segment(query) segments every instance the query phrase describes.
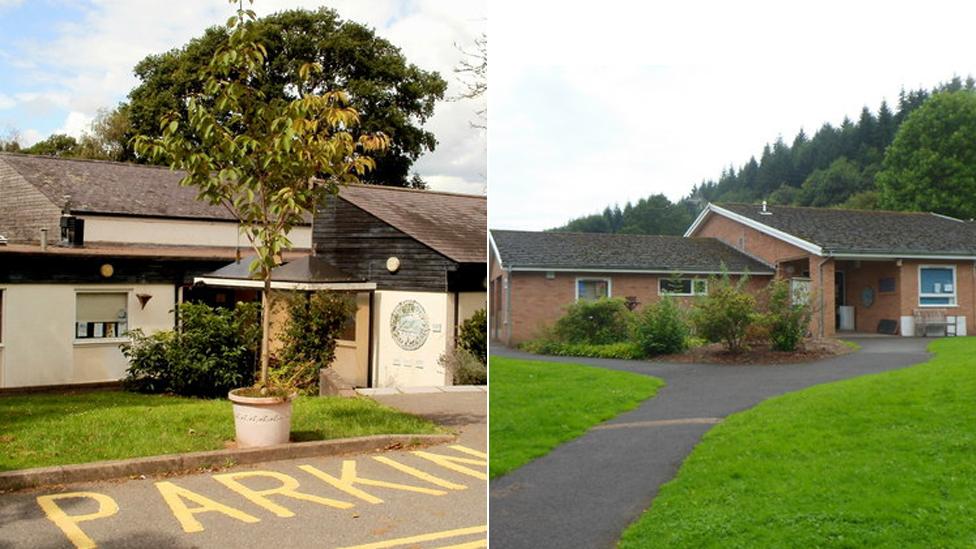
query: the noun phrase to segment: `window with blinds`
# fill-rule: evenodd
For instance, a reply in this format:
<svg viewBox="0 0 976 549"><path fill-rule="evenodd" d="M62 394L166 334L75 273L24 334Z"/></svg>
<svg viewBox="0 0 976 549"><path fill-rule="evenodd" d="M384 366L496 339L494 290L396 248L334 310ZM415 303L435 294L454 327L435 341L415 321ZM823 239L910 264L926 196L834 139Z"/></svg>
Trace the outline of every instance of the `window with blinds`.
<svg viewBox="0 0 976 549"><path fill-rule="evenodd" d="M97 339L122 337L128 329L127 306L128 296L125 292L87 293L76 293L76 339Z"/></svg>

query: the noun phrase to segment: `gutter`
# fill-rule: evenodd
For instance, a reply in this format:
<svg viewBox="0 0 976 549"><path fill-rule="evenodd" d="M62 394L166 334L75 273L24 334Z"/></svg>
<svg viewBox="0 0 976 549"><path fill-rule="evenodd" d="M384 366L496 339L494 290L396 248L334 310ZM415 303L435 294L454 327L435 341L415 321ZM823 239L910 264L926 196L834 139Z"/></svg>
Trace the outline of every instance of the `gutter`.
<svg viewBox="0 0 976 549"><path fill-rule="evenodd" d="M346 291L376 291L376 282L297 282L271 281L271 289L307 291L327 290ZM210 286L237 288L263 288L263 282L259 280L209 277L194 277L194 283Z"/></svg>
<svg viewBox="0 0 976 549"><path fill-rule="evenodd" d="M512 270L510 266L509 268L505 269L506 275L505 279L503 280L505 288L505 323L507 334L506 341L506 345L511 345L512 327L511 317L512 303L511 297L512 291L511 287L513 282L511 274Z"/></svg>

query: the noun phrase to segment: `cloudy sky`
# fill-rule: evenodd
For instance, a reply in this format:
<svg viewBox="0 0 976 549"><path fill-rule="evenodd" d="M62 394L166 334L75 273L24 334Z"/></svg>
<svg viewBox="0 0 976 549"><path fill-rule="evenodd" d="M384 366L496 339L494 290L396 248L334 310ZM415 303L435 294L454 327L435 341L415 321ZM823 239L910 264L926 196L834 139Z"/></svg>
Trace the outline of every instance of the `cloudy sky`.
<svg viewBox="0 0 976 549"><path fill-rule="evenodd" d="M130 70L143 57L179 46L202 33L206 27L224 22L234 9L224 0L0 0L0 137L15 129L27 145L56 132L78 135L85 130L99 108L116 106L138 82ZM314 8L324 5L335 8L344 18L370 25L382 36L401 48L408 60L424 69L438 71L451 84L447 95L455 95L461 90L452 70L462 56L454 45L468 46L487 27L485 0L257 0L253 7L260 15L295 7ZM469 124L481 106L472 101L442 102L427 125L441 142L436 151L423 157L413 166L433 188L482 194L486 187L486 135Z"/></svg>
<svg viewBox="0 0 976 549"><path fill-rule="evenodd" d="M645 3L605 0L594 10L558 10L555 4L492 0L490 5L491 45L489 170L490 174L490 225L494 228L546 229L568 220L659 192L678 200L695 184L718 175L730 162L740 166L780 134L789 141L802 126L810 135L825 122L839 124L845 115L856 118L865 104L875 111L883 98L894 104L901 88L930 87L955 75L976 74L976 55L969 28L976 14L963 2L743 2Z"/></svg>

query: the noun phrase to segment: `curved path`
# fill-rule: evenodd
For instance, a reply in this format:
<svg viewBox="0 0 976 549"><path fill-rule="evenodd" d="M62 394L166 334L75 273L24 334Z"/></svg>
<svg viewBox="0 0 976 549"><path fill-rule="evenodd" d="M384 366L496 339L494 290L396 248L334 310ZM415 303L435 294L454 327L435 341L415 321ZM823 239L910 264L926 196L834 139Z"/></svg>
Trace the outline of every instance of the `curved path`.
<svg viewBox="0 0 976 549"><path fill-rule="evenodd" d="M752 406L769 397L823 383L901 368L927 360L930 355L924 350L931 339L893 338L858 338L863 350L849 355L813 363L786 365L734 365L671 364L636 361L542 357L502 348L492 348L491 355L537 360L571 362L655 376L664 379L668 385L639 407L598 426L574 440L490 483L490 539L492 548L594 548L614 546L623 530L649 506L661 485L671 479L699 439L719 419Z"/></svg>

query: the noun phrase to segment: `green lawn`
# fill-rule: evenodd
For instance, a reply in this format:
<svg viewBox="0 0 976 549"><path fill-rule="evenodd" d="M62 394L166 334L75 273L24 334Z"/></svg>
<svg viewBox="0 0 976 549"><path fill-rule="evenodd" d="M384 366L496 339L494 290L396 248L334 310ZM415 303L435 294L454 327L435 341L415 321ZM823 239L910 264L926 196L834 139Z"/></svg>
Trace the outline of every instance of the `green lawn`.
<svg viewBox="0 0 976 549"><path fill-rule="evenodd" d="M620 547L971 547L976 545L976 338L947 338L931 344L936 358L917 367L818 386L772 399L752 409L733 415L706 434L673 480L664 486L648 511L624 533Z"/></svg>
<svg viewBox="0 0 976 549"><path fill-rule="evenodd" d="M490 358L490 477L497 477L549 452L558 445L581 435L594 425L634 408L642 401L654 395L663 384L661 380L643 375L572 364L497 358Z"/></svg>
<svg viewBox="0 0 976 549"><path fill-rule="evenodd" d="M63 395L49 394L0 397L0 471L25 468L206 450L220 449L235 436L230 401L222 400L205 400L114 391L104 391ZM426 420L381 406L369 399L354 399L299 397L294 403L292 423L292 440L299 441L327 439L376 434L413 434L438 432L438 428Z"/></svg>

